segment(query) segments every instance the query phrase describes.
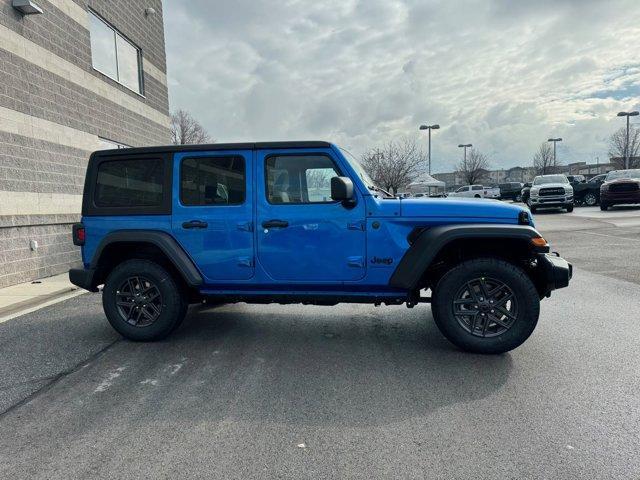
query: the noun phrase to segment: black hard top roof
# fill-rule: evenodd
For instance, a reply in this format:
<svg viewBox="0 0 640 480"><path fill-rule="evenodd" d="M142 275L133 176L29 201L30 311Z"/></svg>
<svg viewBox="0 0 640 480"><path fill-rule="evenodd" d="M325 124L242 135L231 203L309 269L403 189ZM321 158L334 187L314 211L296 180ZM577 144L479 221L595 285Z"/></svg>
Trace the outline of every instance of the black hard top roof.
<svg viewBox="0 0 640 480"><path fill-rule="evenodd" d="M95 151L95 155L105 156L120 155L135 155L161 153L172 153L181 152L204 151L239 150L272 149L314 148L330 148L332 143L320 141L293 141L291 142L265 142L243 143L226 143L210 144L188 145L172 145L162 146L140 147Z"/></svg>

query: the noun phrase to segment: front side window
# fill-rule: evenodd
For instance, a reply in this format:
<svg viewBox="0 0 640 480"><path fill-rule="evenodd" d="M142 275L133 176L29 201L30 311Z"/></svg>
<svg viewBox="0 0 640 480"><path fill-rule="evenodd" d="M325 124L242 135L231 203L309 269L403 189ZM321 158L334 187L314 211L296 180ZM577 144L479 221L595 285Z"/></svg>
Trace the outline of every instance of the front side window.
<svg viewBox="0 0 640 480"><path fill-rule="evenodd" d="M144 207L161 206L163 197L164 167L162 159L137 159L135 160L116 160L102 162L98 168L97 180L95 194L95 204L99 207Z"/></svg>
<svg viewBox="0 0 640 480"><path fill-rule="evenodd" d="M97 70L130 89L142 95L140 50L126 39L120 33L99 17L93 13L89 11L90 23L90 30L92 57L92 65Z"/></svg>
<svg viewBox="0 0 640 480"><path fill-rule="evenodd" d="M273 204L294 204L327 203L334 202L331 198L331 178L341 175L339 171L332 160L327 155L309 155L303 156L290 155L286 156L272 156L267 158L265 162L265 170L268 201Z"/></svg>
<svg viewBox="0 0 640 480"><path fill-rule="evenodd" d="M238 205L244 203L246 194L245 161L243 157L237 156L228 156L226 157L203 157L185 158L181 165L181 201L184 206L195 206Z"/></svg>

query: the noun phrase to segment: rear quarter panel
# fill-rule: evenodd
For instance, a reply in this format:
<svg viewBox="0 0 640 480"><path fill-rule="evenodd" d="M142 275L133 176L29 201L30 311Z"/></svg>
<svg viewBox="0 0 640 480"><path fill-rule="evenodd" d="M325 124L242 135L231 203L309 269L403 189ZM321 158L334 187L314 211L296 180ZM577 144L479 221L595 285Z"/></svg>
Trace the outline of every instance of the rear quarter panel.
<svg viewBox="0 0 640 480"><path fill-rule="evenodd" d="M171 216L167 215L129 215L125 216L89 216L81 218L86 231L86 239L84 247L82 249L82 260L85 267L88 267L92 259L99 244L106 235L115 231L124 230L135 230L140 229L162 231L167 233L171 233Z"/></svg>

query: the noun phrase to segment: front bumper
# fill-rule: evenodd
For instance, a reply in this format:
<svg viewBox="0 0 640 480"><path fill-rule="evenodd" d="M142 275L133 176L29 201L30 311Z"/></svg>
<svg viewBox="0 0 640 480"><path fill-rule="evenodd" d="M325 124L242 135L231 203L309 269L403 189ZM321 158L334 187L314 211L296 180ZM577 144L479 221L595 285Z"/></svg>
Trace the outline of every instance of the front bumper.
<svg viewBox="0 0 640 480"><path fill-rule="evenodd" d="M573 270L572 265L562 258L557 254L544 253L537 256L537 262L544 285L542 285L544 295L547 296L554 290L567 287L572 277Z"/></svg>
<svg viewBox="0 0 640 480"><path fill-rule="evenodd" d="M71 269L69 272L69 279L71 283L79 287L92 292L97 292L98 290L95 284L96 270L90 268L88 269Z"/></svg>
<svg viewBox="0 0 640 480"><path fill-rule="evenodd" d="M640 191L624 192L617 192L601 191L601 203L612 205L617 204L636 204L640 203Z"/></svg>
<svg viewBox="0 0 640 480"><path fill-rule="evenodd" d="M574 200L573 195L564 195L562 196L530 196L530 204L537 206L558 206L574 204L573 203Z"/></svg>

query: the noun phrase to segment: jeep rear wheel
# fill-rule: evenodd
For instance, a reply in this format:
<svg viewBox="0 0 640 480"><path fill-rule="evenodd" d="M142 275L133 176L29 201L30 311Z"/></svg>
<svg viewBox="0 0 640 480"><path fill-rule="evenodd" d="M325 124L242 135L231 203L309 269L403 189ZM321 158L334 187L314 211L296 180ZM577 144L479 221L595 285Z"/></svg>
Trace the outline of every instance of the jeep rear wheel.
<svg viewBox="0 0 640 480"><path fill-rule="evenodd" d="M164 338L180 325L186 314L188 303L181 287L164 268L154 262L146 260L129 260L115 267L106 280L103 292L103 307L108 320L115 330L128 339L136 341L150 341Z"/></svg>
<svg viewBox="0 0 640 480"><path fill-rule="evenodd" d="M504 353L519 346L531 335L537 323L539 314L539 295L533 284L524 271L515 265L500 259L490 258L480 258L466 261L454 267L441 278L434 290L432 305L433 316L437 326L445 337L461 349L475 353L494 354Z"/></svg>

